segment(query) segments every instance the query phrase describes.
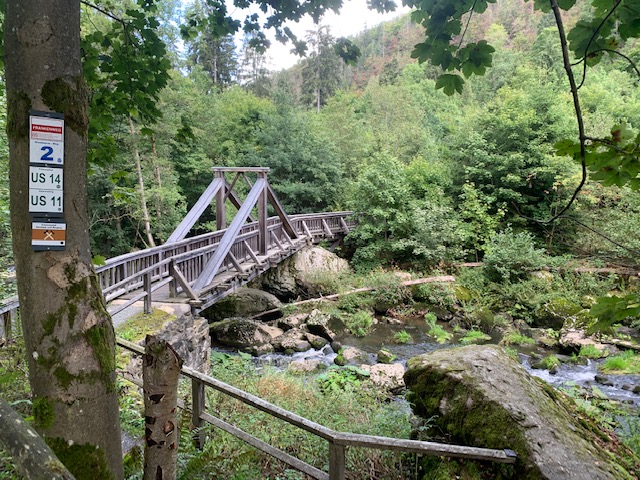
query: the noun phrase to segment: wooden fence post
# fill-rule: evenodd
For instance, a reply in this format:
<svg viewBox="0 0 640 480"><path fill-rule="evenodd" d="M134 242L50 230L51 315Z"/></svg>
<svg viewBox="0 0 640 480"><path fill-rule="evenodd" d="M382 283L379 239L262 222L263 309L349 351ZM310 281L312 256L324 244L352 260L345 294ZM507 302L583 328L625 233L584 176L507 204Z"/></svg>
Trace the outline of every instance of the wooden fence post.
<svg viewBox="0 0 640 480"><path fill-rule="evenodd" d="M143 357L143 386L145 413L144 480L176 480L178 442L178 421L177 406L178 386L182 361L175 351L167 342L149 334L146 338L145 353Z"/></svg>
<svg viewBox="0 0 640 480"><path fill-rule="evenodd" d="M205 385L200 381L192 377L192 429L199 429L203 426L203 421L201 418L201 414L205 408ZM203 449L206 438L205 434L198 430L193 435L193 439L195 444L198 449Z"/></svg>
<svg viewBox="0 0 640 480"><path fill-rule="evenodd" d="M147 272L143 277L143 287L147 295L144 298L144 314L150 314L152 310L152 299L151 294L152 296L151 286L152 282L151 281L151 272Z"/></svg>
<svg viewBox="0 0 640 480"><path fill-rule="evenodd" d="M345 446L336 444L330 441L329 446L329 480L345 480L346 471L345 460Z"/></svg>

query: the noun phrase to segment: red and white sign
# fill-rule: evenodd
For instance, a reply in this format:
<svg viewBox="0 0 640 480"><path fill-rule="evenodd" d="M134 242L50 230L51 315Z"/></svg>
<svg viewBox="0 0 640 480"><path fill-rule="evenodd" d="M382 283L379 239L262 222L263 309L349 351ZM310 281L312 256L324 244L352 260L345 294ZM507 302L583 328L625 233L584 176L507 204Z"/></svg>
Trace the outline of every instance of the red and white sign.
<svg viewBox="0 0 640 480"><path fill-rule="evenodd" d="M64 165L64 120L56 118L38 116L32 115L30 118L30 163L35 163L55 165Z"/></svg>

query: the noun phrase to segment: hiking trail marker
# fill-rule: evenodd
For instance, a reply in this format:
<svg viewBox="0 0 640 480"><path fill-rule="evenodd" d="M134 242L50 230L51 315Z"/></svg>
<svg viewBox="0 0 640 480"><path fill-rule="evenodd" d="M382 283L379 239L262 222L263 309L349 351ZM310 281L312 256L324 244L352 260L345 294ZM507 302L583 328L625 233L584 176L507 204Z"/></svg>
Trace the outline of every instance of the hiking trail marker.
<svg viewBox="0 0 640 480"><path fill-rule="evenodd" d="M30 111L29 132L30 147L29 156L29 212L32 218L32 244L33 250L64 250L66 242L66 223L63 218L64 209L64 115L59 113L35 111Z"/></svg>

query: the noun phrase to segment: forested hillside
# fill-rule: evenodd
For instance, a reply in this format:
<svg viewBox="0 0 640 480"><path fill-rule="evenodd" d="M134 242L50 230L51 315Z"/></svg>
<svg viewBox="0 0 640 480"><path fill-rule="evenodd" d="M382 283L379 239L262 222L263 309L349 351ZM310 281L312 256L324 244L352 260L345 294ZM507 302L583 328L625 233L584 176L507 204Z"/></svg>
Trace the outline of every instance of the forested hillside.
<svg viewBox="0 0 640 480"><path fill-rule="evenodd" d="M445 262L482 259L491 236L506 230L513 239L523 234L551 252L626 265L635 264L640 203L637 192L589 181L574 208L562 220L549 226L533 222L550 217L567 202L579 180L579 167L570 158L554 155L554 142L577 132L552 16L533 11L533 6L520 0L505 0L489 5L489 12L472 20L467 35L474 39L486 38L498 49L486 76L470 78L462 95L448 96L434 87L438 69L410 58L414 45L421 40L421 32L408 15L372 28L352 39L363 53L355 66L346 66L333 51L335 39L326 25L308 33L309 55L289 71L269 72L265 68L267 58L249 46L249 37L239 49L230 38L218 39L210 32L199 33L181 47L176 24L193 9L207 8L198 2L183 12L178 1L162 2L160 34L171 50L172 74L157 84L157 110L141 111L114 102L120 74L114 59L112 72L90 60L84 68L93 90L91 108L92 130L90 179L91 229L94 253L106 257L163 242L210 181L212 166L269 166L271 181L289 213L351 208L360 213L361 226L350 238L349 247L357 266L398 265L423 269ZM637 81L625 62L604 61L593 69L582 89L586 126L592 137L605 136L611 125L640 124ZM83 18L84 50L89 60L92 47L110 40L119 27L98 12L87 9ZM0 190L3 260L10 258L6 174ZM590 15L588 7L571 9L571 22ZM635 41L623 48L632 59L639 55ZM1 167L5 173L7 160L4 154Z"/></svg>

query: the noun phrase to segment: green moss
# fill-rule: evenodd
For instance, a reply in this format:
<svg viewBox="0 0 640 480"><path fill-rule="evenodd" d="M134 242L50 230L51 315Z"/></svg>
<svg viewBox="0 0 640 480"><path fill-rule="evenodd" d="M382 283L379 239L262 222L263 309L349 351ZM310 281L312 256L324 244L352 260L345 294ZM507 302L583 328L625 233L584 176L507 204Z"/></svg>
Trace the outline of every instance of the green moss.
<svg viewBox="0 0 640 480"><path fill-rule="evenodd" d="M78 78L74 86L63 79L59 78L45 82L42 90L41 95L44 102L51 110L65 114L65 124L83 138L87 135L88 119L86 107L88 100L87 89L82 79Z"/></svg>
<svg viewBox="0 0 640 480"><path fill-rule="evenodd" d="M6 129L8 137L16 140L23 139L27 139L29 134L29 111L32 106L29 96L24 92L8 92L7 105L7 114Z"/></svg>
<svg viewBox="0 0 640 480"><path fill-rule="evenodd" d="M53 372L61 387L66 390L77 377L73 375L64 368L59 366Z"/></svg>
<svg viewBox="0 0 640 480"><path fill-rule="evenodd" d="M53 423L55 417L53 407L49 399L45 397L36 397L33 401L33 406L34 424L38 429L45 430L49 429Z"/></svg>
<svg viewBox="0 0 640 480"><path fill-rule="evenodd" d="M52 335L53 333L59 317L55 314L49 314L43 322L42 324L43 330L46 336Z"/></svg>
<svg viewBox="0 0 640 480"><path fill-rule="evenodd" d="M86 444L79 445L75 444L70 445L64 438L46 438L47 443L61 461L76 478L81 479L104 480L111 480L116 478L110 470L104 450L96 445Z"/></svg>
<svg viewBox="0 0 640 480"><path fill-rule="evenodd" d="M141 313L134 316L129 319L124 323L116 328L117 336L129 341L136 342L145 338L147 334L152 334L156 333L168 322L176 318L176 316L155 308L150 314Z"/></svg>
<svg viewBox="0 0 640 480"><path fill-rule="evenodd" d="M104 324L92 326L86 333L86 338L93 350L95 356L100 366L101 376L107 390L111 392L115 390L115 353L112 347L114 344L114 334L110 325Z"/></svg>

